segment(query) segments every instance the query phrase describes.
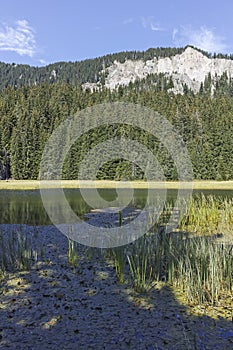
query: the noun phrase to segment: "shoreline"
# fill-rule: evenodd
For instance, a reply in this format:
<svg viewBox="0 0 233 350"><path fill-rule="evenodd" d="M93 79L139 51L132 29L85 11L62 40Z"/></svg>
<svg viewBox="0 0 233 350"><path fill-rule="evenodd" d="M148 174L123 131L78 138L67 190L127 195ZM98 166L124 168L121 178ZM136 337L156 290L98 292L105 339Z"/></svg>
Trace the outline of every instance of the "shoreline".
<svg viewBox="0 0 233 350"><path fill-rule="evenodd" d="M45 181L41 182L38 180L2 180L0 183L0 190L37 190L41 188L64 188L68 189L83 188L115 189L118 188L149 189L182 189L205 190L214 190L212 189L221 190L233 190L233 180L230 181L196 180L188 182L175 181L157 182L135 181L121 181L99 180L95 181L87 180L67 180Z"/></svg>

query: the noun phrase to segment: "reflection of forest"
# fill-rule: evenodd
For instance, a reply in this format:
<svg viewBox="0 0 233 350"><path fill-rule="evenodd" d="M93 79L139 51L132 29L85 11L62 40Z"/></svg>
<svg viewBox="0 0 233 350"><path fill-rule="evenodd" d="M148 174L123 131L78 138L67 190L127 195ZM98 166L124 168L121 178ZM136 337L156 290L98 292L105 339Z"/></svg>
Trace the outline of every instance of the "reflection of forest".
<svg viewBox="0 0 233 350"><path fill-rule="evenodd" d="M44 209L37 190L32 195L31 191L27 191L27 194L23 191L11 191L7 192L5 191L0 193L1 218L0 216L1 223L21 224L38 225L38 224L45 225L51 223Z"/></svg>
<svg viewBox="0 0 233 350"><path fill-rule="evenodd" d="M51 224L50 220L43 206L41 199L39 190L16 191L12 190L8 191L2 189L0 192L0 223L13 223L33 225L47 225ZM67 189L64 192L71 207L77 215L83 218L85 214L89 212L92 208L86 203L79 190ZM124 190L117 192L111 189L102 189L98 191L100 198L94 198L95 204L95 208L102 208L101 198L107 201L117 200L118 192L122 197L122 202L119 196L119 207L123 203L127 202L127 192L124 194ZM139 208L144 208L147 202L147 190L139 189L134 191L132 199L129 203L129 207ZM225 197L232 197L232 190L227 191L201 191L208 194L212 194ZM175 200L177 197L177 190L168 190L166 194L168 200ZM156 201L159 195L159 192L155 190L155 195L150 198L150 205L153 205L153 200L156 207ZM52 203L52 199L50 204L56 207L57 203ZM194 195L200 191L193 191ZM91 189L85 191L90 191L91 195Z"/></svg>
<svg viewBox="0 0 233 350"><path fill-rule="evenodd" d="M45 210L38 190L30 191L32 190L24 191L10 191L0 191L0 222L3 223L37 225L49 225L51 222ZM78 190L66 189L64 192L69 203L74 212L82 218L92 209L85 201ZM99 190L100 199L96 198L95 199L96 208L101 207L101 197L107 201L111 201L117 199L117 193L113 190ZM130 203L133 206L139 208L144 207L146 202L146 191L144 190L141 194L138 190ZM56 207L57 203L51 198L51 206ZM89 190L90 194L91 190Z"/></svg>

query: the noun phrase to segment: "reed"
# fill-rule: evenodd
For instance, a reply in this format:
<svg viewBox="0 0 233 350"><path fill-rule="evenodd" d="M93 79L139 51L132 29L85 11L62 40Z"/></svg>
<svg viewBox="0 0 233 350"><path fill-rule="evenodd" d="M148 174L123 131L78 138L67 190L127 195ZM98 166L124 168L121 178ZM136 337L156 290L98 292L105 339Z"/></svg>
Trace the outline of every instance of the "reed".
<svg viewBox="0 0 233 350"><path fill-rule="evenodd" d="M124 283L125 277L125 248L123 247L117 247L112 249L111 250L110 255L113 256L116 273L117 278L120 283Z"/></svg>
<svg viewBox="0 0 233 350"><path fill-rule="evenodd" d="M196 198L192 198L189 204L186 215L180 220L179 225L180 230L184 230L198 234L202 235L206 234L208 235L221 233L224 231L228 231L232 229L233 221L233 199L223 199L211 195L209 196L205 196L202 194Z"/></svg>
<svg viewBox="0 0 233 350"><path fill-rule="evenodd" d="M21 230L17 230L6 234L7 233L0 232L0 275L3 276L6 271L29 270L33 261L37 261L38 255L38 251L33 248L33 238L31 234L24 234Z"/></svg>
<svg viewBox="0 0 233 350"><path fill-rule="evenodd" d="M212 196L208 197L201 196L191 200L190 206L185 217L180 220L178 230L166 234L166 223L171 215L172 207L169 203L165 206L159 223L154 231L146 234L133 243L125 247L118 247L115 251L114 258L118 267L117 274L128 271L134 288L138 292L146 292L156 283L160 281L165 282L182 291L185 295L188 302L193 303L203 303L207 302L213 304L217 302L224 295L233 293L233 247L232 242L220 242L215 238L225 230L232 230L233 216L233 204L231 199L227 199L221 200Z"/></svg>
<svg viewBox="0 0 233 350"><path fill-rule="evenodd" d="M148 261L147 256L142 256L141 258L138 254L135 258L133 255L129 254L128 253L127 257L133 282L133 286L136 291L140 293L146 292L150 290L152 286L152 266L148 264L149 260Z"/></svg>
<svg viewBox="0 0 233 350"><path fill-rule="evenodd" d="M79 263L78 245L78 242L77 242L73 240L69 237L68 238L68 253L67 251L68 260L69 264L74 267L77 267Z"/></svg>
<svg viewBox="0 0 233 350"><path fill-rule="evenodd" d="M219 300L220 296L226 293L232 293L232 285L233 253L231 245L223 244L218 244L212 241L207 237L192 237L176 245L176 262L174 268L174 277L172 281L168 279L174 286L185 292L187 300L193 303L197 302L200 303L209 302L213 304Z"/></svg>

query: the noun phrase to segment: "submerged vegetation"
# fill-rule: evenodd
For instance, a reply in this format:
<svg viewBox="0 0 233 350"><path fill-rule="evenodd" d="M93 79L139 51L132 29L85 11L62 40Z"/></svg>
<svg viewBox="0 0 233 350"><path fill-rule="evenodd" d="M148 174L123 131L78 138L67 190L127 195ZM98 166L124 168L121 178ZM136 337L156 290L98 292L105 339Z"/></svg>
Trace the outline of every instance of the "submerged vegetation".
<svg viewBox="0 0 233 350"><path fill-rule="evenodd" d="M128 245L101 251L102 256L106 259L114 262L117 277L120 283L130 284L137 293L147 292L159 283L165 283L182 293L185 297L186 302L191 305L207 303L213 305L224 304L224 300L231 297L233 290L233 234L232 230L233 218L233 204L231 199L222 199L211 196L201 196L192 199L186 215L180 220L178 228L172 232L165 233L161 222L155 230L147 233L134 242ZM18 231L9 235L1 234L0 247L0 268L2 277L9 271L30 269L31 264L43 256L41 248L34 248L30 236ZM79 244L68 238L68 250L67 255L69 263L73 268L77 268L79 263ZM166 213L165 217L172 206L167 205L165 209Z"/></svg>

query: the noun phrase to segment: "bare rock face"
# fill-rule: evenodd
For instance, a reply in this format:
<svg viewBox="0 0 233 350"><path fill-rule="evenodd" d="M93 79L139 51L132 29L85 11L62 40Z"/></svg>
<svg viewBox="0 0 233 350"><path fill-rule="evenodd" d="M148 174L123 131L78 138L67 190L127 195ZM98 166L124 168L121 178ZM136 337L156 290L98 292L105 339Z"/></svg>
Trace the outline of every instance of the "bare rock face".
<svg viewBox="0 0 233 350"><path fill-rule="evenodd" d="M205 80L209 73L212 78L216 76L219 77L226 72L229 78L233 76L233 60L228 59L212 58L207 57L197 50L188 46L182 54L178 54L172 57L160 58L154 58L145 62L142 60L126 60L123 64L117 61L105 70L106 75L105 86L106 87L112 90L121 85L127 86L131 82L145 78L148 74L157 74L162 73L168 77L172 77L174 88L170 89L175 93L183 93L183 85L186 84L188 88L194 91L195 93L199 91L201 85ZM89 84L88 82L87 86L92 89L101 86L98 84Z"/></svg>

